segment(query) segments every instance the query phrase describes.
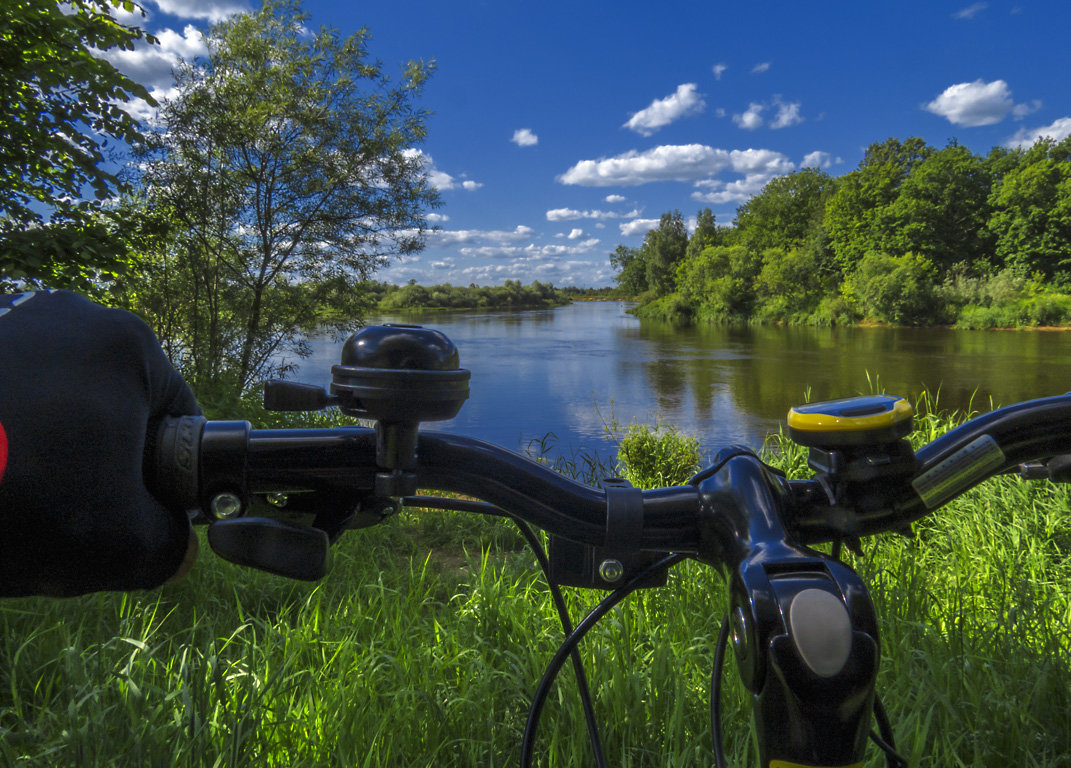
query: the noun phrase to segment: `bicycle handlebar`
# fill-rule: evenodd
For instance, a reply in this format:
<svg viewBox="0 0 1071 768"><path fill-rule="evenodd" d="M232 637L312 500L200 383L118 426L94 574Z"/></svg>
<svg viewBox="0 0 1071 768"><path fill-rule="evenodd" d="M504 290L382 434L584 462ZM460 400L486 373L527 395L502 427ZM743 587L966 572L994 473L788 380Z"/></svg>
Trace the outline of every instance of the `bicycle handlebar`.
<svg viewBox="0 0 1071 768"><path fill-rule="evenodd" d="M444 508L506 512L591 551L603 566L639 556L637 568L653 561L642 553L683 553L723 570L728 577L733 646L740 676L752 696L762 764L845 766L862 760L872 711L880 648L875 610L864 583L846 564L811 547L822 542L855 543L861 537L905 528L988 477L1029 461L1071 453L1071 394L1030 401L982 415L913 452L895 431L879 430L881 442L860 442L857 434L843 444L819 435L812 444L811 467L821 470L811 479L786 479L745 448L728 448L686 485L642 491L611 482L598 490L570 480L532 460L483 441L457 435L421 433L389 391L393 381L401 381L427 418L441 418L462 401L458 370L408 371L400 379L379 368L370 373L355 365L335 367L336 393L345 412L377 417L376 428L252 430L248 423L188 417L166 421L157 440L157 491L203 513L213 549L231 560L301 578L321 577L328 544L347 529L373 525L420 489L461 494L479 502L438 500ZM256 498L285 493L288 510L314 515L311 528L243 516ZM444 394L450 406L423 403Z"/></svg>

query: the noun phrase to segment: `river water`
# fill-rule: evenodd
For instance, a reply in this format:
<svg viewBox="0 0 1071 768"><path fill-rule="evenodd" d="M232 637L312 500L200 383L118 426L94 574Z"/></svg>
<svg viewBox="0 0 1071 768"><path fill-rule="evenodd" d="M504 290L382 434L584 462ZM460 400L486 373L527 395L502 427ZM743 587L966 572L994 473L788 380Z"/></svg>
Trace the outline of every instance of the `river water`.
<svg viewBox="0 0 1071 768"><path fill-rule="evenodd" d="M459 347L462 367L472 370L470 398L456 419L423 427L475 436L517 451L552 433L561 452L591 451L607 457L613 453L604 425L611 417L626 425L633 421L671 423L698 437L709 452L733 442L759 448L765 435L777 429L790 406L806 401L868 393L876 380L883 391L913 397L925 388L938 393L940 407L989 410L991 401L1001 404L1071 391L1071 333L1048 331L961 331L946 329L769 327L704 327L683 329L636 320L622 302L580 302L556 309L515 312L438 312L369 318L373 322L415 322L444 331ZM311 339L313 353L290 378L327 386L342 343L325 337Z"/></svg>

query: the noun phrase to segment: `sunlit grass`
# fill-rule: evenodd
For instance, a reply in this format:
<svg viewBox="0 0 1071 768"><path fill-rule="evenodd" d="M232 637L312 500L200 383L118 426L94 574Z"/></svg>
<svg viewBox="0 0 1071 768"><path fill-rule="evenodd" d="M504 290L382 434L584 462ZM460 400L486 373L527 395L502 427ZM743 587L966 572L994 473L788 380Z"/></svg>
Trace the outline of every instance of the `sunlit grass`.
<svg viewBox="0 0 1071 768"><path fill-rule="evenodd" d="M530 694L561 637L555 614L533 557L508 522L452 513L410 511L376 528L346 535L336 548L333 570L320 584L300 584L230 565L206 553L188 581L149 594L91 596L74 600L16 600L0 605L0 765L27 766L498 766L516 763ZM883 657L879 685L902 751L917 766L1071 766L1071 499L1066 488L1004 478L986 483L917 525L915 539L891 535L867 543L864 556L851 561L871 587L881 620ZM616 766L703 766L712 764L707 695L714 643L727 596L719 574L688 562L671 573L669 586L631 597L581 644L609 761ZM548 701L536 750L540 765L572 766L592 764L578 699L566 670ZM724 713L732 765L753 764L748 710L730 663ZM805 457L788 447L769 458L799 476ZM576 617L600 596L572 589L566 594ZM940 433L951 425L945 417L923 414L919 433ZM873 747L867 765L884 764Z"/></svg>

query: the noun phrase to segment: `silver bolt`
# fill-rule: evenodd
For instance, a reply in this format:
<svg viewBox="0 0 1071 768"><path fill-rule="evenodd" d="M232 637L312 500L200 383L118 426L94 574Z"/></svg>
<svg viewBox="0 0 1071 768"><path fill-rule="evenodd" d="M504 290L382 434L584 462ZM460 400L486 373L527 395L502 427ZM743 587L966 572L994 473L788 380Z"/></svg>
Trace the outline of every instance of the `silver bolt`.
<svg viewBox="0 0 1071 768"><path fill-rule="evenodd" d="M213 497L210 504L211 511L214 517L218 519L229 519L238 516L242 513L242 503L240 498L235 494L228 492L223 492Z"/></svg>
<svg viewBox="0 0 1071 768"><path fill-rule="evenodd" d="M624 574L624 566L619 560L610 558L603 561L599 567L599 575L604 580L612 583L621 579Z"/></svg>
<svg viewBox="0 0 1071 768"><path fill-rule="evenodd" d="M288 502L288 496L284 493L272 493L265 497L269 505L278 508L284 508Z"/></svg>
<svg viewBox="0 0 1071 768"><path fill-rule="evenodd" d="M732 640L736 653L742 657L746 655L748 649L747 644L747 621L743 609L738 605L732 613L731 622L731 630Z"/></svg>

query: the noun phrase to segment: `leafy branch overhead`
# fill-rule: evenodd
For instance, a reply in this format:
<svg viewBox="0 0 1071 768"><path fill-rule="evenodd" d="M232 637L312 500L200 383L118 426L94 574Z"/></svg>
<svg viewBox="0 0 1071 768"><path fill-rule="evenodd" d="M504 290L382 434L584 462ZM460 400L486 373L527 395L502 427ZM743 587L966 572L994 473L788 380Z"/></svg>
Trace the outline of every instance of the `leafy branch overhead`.
<svg viewBox="0 0 1071 768"><path fill-rule="evenodd" d="M115 236L116 218L105 203L123 189L118 177L107 168L111 143L134 144L143 138L138 122L119 106L135 97L154 103L148 92L99 55L109 49L130 50L139 39L154 44L155 38L139 29L120 23L112 13L114 7L133 13L134 3L117 0L73 0L62 5L52 0L9 0L0 16L0 91L6 96L0 103L0 275L43 280L89 288L93 278L122 269L125 249Z"/></svg>

